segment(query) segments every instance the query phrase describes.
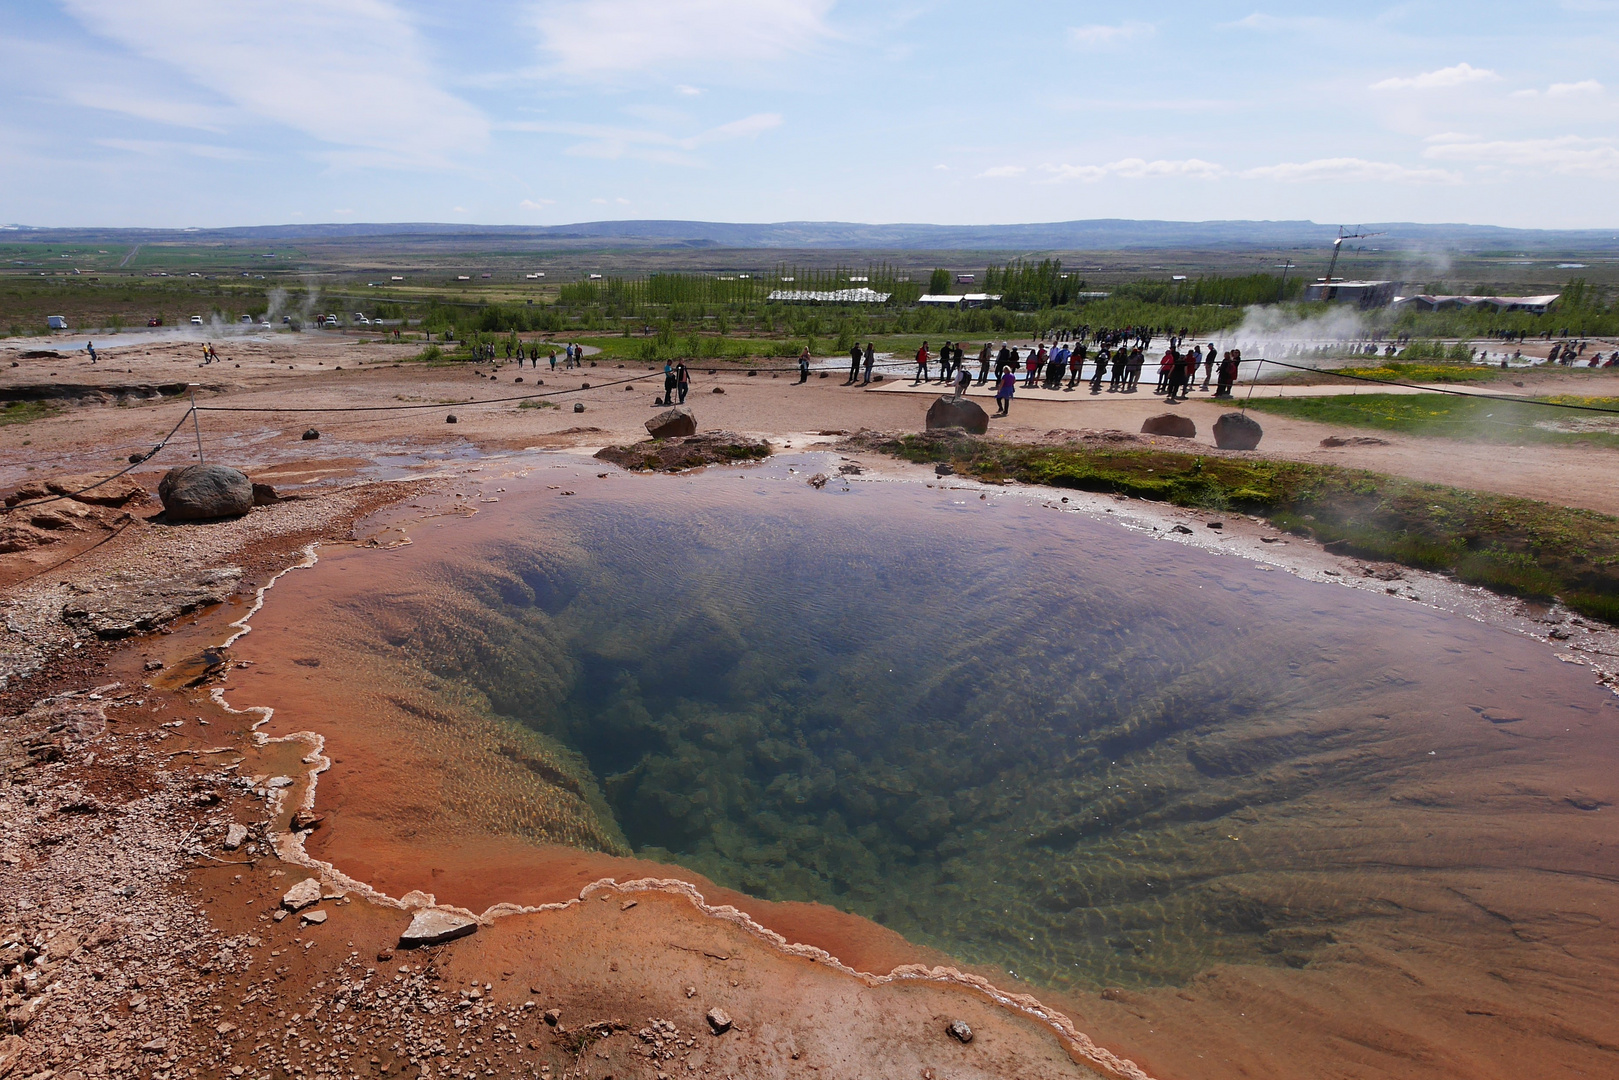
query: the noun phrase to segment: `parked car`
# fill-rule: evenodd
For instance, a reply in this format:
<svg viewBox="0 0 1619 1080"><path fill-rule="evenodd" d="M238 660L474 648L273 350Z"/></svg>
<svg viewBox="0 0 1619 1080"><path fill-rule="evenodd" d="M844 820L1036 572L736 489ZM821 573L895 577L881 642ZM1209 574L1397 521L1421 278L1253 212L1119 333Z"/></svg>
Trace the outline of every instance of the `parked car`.
<svg viewBox="0 0 1619 1080"><path fill-rule="evenodd" d="M203 318L199 315L192 315L189 321L191 325L198 326L203 326Z"/></svg>
<svg viewBox="0 0 1619 1080"><path fill-rule="evenodd" d="M148 320L147 327L160 327L164 325L164 321L161 316L157 316Z"/></svg>
<svg viewBox="0 0 1619 1080"><path fill-rule="evenodd" d="M47 316L47 325L50 330L65 330L69 328L64 316L57 315Z"/></svg>

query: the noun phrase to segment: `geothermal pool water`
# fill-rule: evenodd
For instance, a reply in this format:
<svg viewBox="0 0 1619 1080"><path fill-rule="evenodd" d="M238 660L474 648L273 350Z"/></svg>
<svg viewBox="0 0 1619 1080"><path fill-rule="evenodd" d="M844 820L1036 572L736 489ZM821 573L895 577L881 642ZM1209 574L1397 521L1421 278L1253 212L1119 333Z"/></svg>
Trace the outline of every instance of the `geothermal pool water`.
<svg viewBox="0 0 1619 1080"><path fill-rule="evenodd" d="M325 549L318 567L284 577L236 651L255 664L233 680L232 703L277 706L273 730L321 730L337 764L321 781L315 854L398 895L417 886L470 906L535 895L523 860L553 844L677 865L756 898L816 902L870 919L916 943L1062 993L1181 985L1222 962L1332 975L1392 940L1425 942L1425 960L1470 986L1485 968L1540 972L1587 1008L1614 1001L1607 973L1562 973L1570 935L1612 915L1616 708L1612 696L1539 642L1400 599L1315 583L1007 493L896 482L804 483L836 460L806 455L755 468L675 477L597 476L595 463L539 456L519 475L462 482L471 516L402 511L413 544L389 550Z"/></svg>

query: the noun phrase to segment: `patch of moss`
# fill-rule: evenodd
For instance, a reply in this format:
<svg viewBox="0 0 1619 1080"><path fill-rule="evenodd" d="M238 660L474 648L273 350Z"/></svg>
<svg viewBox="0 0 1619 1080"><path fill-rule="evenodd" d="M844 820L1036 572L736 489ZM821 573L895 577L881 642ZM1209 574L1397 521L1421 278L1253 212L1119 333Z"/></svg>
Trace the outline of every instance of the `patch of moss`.
<svg viewBox="0 0 1619 1080"><path fill-rule="evenodd" d="M959 474L990 481L1014 480L1212 509L1233 509L1265 517L1277 528L1312 538L1341 553L1457 575L1458 579L1508 595L1560 599L1588 616L1619 624L1619 518L1532 500L1465 490L1330 465L1203 456L1155 449L1093 447L1076 442L1054 447L988 441L954 433L934 432L900 437L862 437L862 445L917 463L949 462Z"/></svg>

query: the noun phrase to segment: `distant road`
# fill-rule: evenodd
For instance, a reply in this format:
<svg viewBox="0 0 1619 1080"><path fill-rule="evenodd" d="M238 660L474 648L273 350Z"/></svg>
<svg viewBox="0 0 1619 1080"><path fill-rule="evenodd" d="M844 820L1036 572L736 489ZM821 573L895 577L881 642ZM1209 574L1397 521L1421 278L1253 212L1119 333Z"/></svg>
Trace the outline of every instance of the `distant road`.
<svg viewBox="0 0 1619 1080"><path fill-rule="evenodd" d="M126 267L134 258L139 252L141 245L136 244L123 259L119 265L120 269Z"/></svg>

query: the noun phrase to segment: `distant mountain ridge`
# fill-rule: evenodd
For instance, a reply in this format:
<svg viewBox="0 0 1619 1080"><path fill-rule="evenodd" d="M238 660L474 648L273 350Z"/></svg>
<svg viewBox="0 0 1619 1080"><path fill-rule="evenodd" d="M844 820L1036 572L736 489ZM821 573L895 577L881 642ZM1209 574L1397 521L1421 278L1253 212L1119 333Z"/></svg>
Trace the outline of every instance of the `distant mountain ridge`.
<svg viewBox="0 0 1619 1080"><path fill-rule="evenodd" d="M1304 221L1219 221L1189 222L1119 219L1094 219L1062 222L1001 225L868 224L836 222L785 222L762 224L660 220L604 221L555 226L487 226L441 223L292 224L211 229L129 229L4 227L0 239L63 242L201 242L224 243L411 240L418 243L517 242L572 248L586 244L632 247L664 246L760 249L964 250L1009 252L1102 251L1204 248L1227 249L1321 248L1338 235L1337 226ZM1464 252L1495 251L1619 252L1619 230L1532 230L1461 224L1394 223L1362 223L1363 231L1383 234L1370 243L1385 249L1440 248Z"/></svg>

